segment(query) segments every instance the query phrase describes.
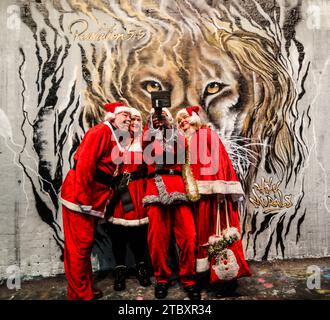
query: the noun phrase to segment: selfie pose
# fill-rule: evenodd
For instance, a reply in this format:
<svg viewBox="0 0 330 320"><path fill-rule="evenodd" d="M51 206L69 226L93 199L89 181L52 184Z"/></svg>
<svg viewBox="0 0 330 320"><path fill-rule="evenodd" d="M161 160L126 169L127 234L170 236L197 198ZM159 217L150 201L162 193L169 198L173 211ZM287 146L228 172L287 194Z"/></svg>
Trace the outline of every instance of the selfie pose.
<svg viewBox="0 0 330 320"><path fill-rule="evenodd" d="M146 171L142 159L143 155L142 150L142 117L140 112L136 108L131 108L130 139L123 151L123 163L119 166L116 178L117 182L116 190L115 194L110 203L108 210L110 216L108 220L110 223L107 228L112 244L113 253L115 258L116 264L114 272L114 290L119 291L126 289L127 268L126 263L127 245L129 245L134 256L136 264L136 276L141 286L147 287L151 284L148 264L147 247L147 236L148 220L146 208L142 207L142 200L145 195L146 179Z"/></svg>
<svg viewBox="0 0 330 320"><path fill-rule="evenodd" d="M116 137L115 130L128 131L130 123L131 111L129 107L122 103L116 102L105 105L107 112L106 116L108 120L88 130L81 142L74 157L74 166L69 171L63 183L61 190L62 214L64 233L64 265L68 286L67 299L88 300L102 297L102 292L93 287L91 256L94 239L95 229L99 219L104 217L108 201L113 195L113 176L117 166L113 155L119 154L120 146Z"/></svg>
<svg viewBox="0 0 330 320"><path fill-rule="evenodd" d="M143 203L147 208L149 220L148 241L149 250L156 280L155 297L159 299L164 299L168 295L169 281L172 271L168 264L170 239L172 230L179 249L179 273L180 281L189 298L196 300L200 299L200 293L196 285L196 232L192 212L188 202L183 181L181 164L178 158L181 150L185 148L183 136L177 132L172 123L173 119L168 109L163 108L160 113L152 109L150 118L145 129L143 138L144 156L148 171L147 187Z"/></svg>

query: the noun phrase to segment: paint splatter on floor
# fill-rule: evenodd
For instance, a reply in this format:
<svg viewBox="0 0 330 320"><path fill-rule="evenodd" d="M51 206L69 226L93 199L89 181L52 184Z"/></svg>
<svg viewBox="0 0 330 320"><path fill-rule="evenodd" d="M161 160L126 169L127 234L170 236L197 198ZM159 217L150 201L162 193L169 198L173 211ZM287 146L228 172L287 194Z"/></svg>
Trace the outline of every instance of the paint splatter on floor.
<svg viewBox="0 0 330 320"><path fill-rule="evenodd" d="M320 259L282 260L267 262L249 262L252 273L252 277L239 279L239 285L236 292L226 295L219 294L207 286L202 290L201 295L203 300L257 300L302 299L308 299L312 300L319 299L330 300L330 258L322 258ZM61 300L66 299L66 291L67 283L65 277L62 275L56 277L22 281L20 291L9 290L6 286L6 281L0 279L0 300L27 300L25 299ZM103 300L151 300L155 299L153 286L145 288L140 286L136 278L132 275L127 281L127 290L120 292L113 291L113 278L111 272L107 276L97 277L95 283L104 293ZM318 266L321 271L320 288L314 289L308 289L307 284L307 279L309 275L306 270L310 265ZM175 279L171 284L168 295L166 299L175 300L182 300L187 299L186 293Z"/></svg>

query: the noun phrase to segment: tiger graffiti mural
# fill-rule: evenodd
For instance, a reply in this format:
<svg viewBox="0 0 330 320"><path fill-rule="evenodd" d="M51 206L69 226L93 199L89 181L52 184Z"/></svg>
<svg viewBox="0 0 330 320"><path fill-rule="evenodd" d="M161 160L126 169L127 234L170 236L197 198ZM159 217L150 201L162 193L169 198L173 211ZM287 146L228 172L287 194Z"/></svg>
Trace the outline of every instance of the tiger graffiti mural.
<svg viewBox="0 0 330 320"><path fill-rule="evenodd" d="M286 258L286 240L290 237L299 244L300 228L304 220L304 181L300 174L309 150L303 134L311 122L309 107L300 103L305 93L304 84L307 77L310 63L305 58L304 45L295 37L295 29L299 23L301 2L271 2L264 0L252 1L142 1L112 1L54 0L50 1L18 1L22 23L29 32L30 38L23 41L19 49L21 60L17 72L21 81L22 115L21 134L25 137L24 150L38 162L34 172L28 169L29 158L22 151L19 161L32 188L38 215L54 230L54 238L63 251L63 242L60 225L60 211L59 194L62 181L72 162L74 152L87 129L100 121L105 113L101 106L107 102L121 100L141 110L146 117L151 107L150 92L161 90L171 90L172 114L176 113L180 108L191 105L202 105L204 119L212 125L224 142L247 194L245 205L240 208L244 243L248 259ZM280 192L290 194L290 205L278 206L280 199L276 199L265 207L252 196L255 186L271 178ZM103 238L99 237L98 245L102 247ZM26 81L30 76L35 81Z"/></svg>

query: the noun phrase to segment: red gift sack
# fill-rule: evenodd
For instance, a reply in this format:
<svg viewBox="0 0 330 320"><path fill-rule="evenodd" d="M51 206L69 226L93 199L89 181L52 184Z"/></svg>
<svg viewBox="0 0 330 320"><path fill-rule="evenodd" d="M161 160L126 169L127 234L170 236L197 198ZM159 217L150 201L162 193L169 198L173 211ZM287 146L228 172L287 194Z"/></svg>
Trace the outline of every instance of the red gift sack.
<svg viewBox="0 0 330 320"><path fill-rule="evenodd" d="M217 208L217 217L216 234L209 237L208 243L206 244L210 261L210 283L212 284L237 279L244 276L250 276L251 273L244 256L241 238L240 234L237 228L233 227L230 227L228 213L226 197L225 199L226 223L226 228L221 231L220 216L220 207L219 202Z"/></svg>

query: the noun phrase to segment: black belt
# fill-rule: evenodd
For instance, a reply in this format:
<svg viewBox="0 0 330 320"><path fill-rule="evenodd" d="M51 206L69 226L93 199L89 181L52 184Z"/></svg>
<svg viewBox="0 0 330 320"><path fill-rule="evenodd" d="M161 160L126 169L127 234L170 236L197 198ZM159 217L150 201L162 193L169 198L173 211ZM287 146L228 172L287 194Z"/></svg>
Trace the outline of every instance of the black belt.
<svg viewBox="0 0 330 320"><path fill-rule="evenodd" d="M97 168L96 169L96 170L94 178L95 181L102 184L112 188L114 188L116 184L116 180L113 176L108 174L101 170ZM75 161L72 169L75 170L76 168L76 161Z"/></svg>
<svg viewBox="0 0 330 320"><path fill-rule="evenodd" d="M116 181L112 176L97 168L96 167L95 177L94 175L94 180L99 183L103 184L112 188L114 188L116 183Z"/></svg>
<svg viewBox="0 0 330 320"><path fill-rule="evenodd" d="M122 202L123 207L125 212L128 212L134 209L134 206L130 192L128 188L128 185L131 181L141 179L145 177L146 177L146 170L141 169L143 170L138 170L131 172L121 174L115 178L117 182L117 186L118 194Z"/></svg>
<svg viewBox="0 0 330 320"><path fill-rule="evenodd" d="M123 179L127 179L127 183L131 182L132 181L144 178L147 176L147 173L145 169L141 169L143 170L138 170L131 172L124 173L119 175L115 177L116 181L120 182Z"/></svg>
<svg viewBox="0 0 330 320"><path fill-rule="evenodd" d="M169 169L160 169L158 170L157 170L149 174L148 177L150 179L154 177L156 176L154 175L177 175L182 176L182 172L177 170Z"/></svg>

